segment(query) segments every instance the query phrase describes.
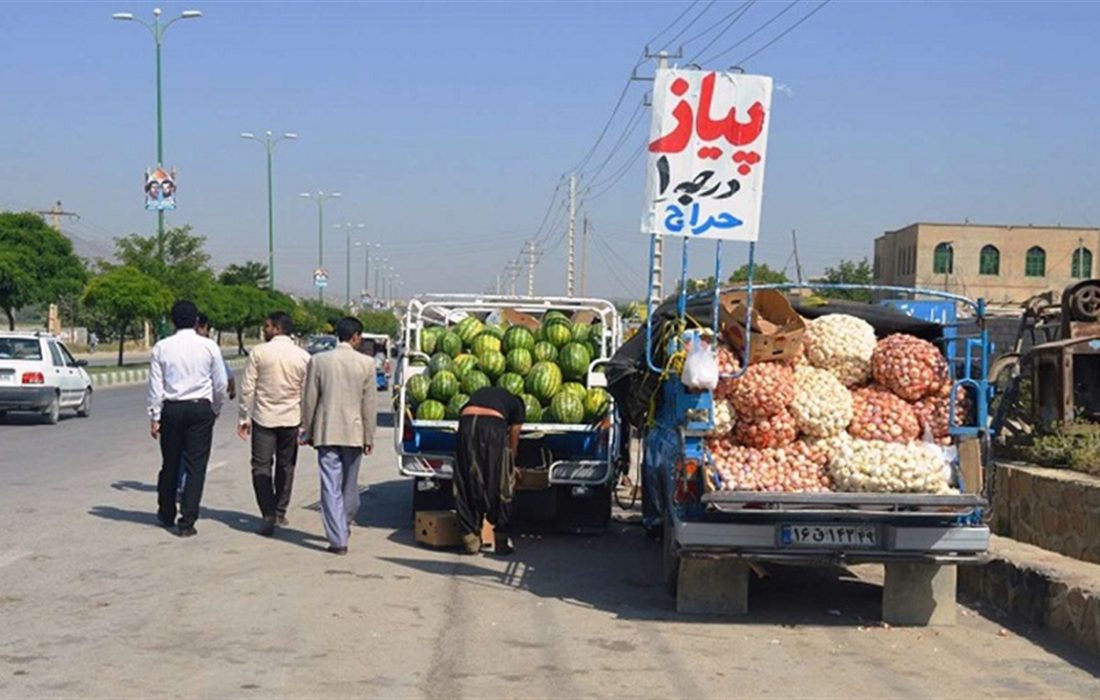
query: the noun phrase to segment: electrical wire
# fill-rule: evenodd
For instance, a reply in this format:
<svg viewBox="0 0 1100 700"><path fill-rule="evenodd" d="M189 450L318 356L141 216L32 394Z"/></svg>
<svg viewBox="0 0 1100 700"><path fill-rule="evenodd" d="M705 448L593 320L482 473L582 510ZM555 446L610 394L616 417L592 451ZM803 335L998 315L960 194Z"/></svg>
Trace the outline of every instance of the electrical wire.
<svg viewBox="0 0 1100 700"><path fill-rule="evenodd" d="M748 0L730 14L732 15L736 13L724 28L706 44L703 48L698 51L689 59L689 63L695 63L700 56L705 53L727 33L748 11L755 4L756 0Z"/></svg>
<svg viewBox="0 0 1100 700"><path fill-rule="evenodd" d="M737 13L742 10L744 3L740 5L723 17L703 30L682 42L683 46L687 46L713 31L723 23ZM753 4L756 0L748 0L748 4Z"/></svg>
<svg viewBox="0 0 1100 700"><path fill-rule="evenodd" d="M597 192L584 195L584 201L592 201L602 196L615 187L618 183L629 171L646 149L646 144L642 143L639 147L629 159L611 176L608 179L589 188L589 192L592 188L598 188Z"/></svg>
<svg viewBox="0 0 1100 700"><path fill-rule="evenodd" d="M699 0L692 0L684 10L663 29L656 35L647 42L646 41L647 46L655 44L663 35L669 31L678 23L698 4Z"/></svg>
<svg viewBox="0 0 1100 700"><path fill-rule="evenodd" d="M741 39L718 54L704 61L706 63L714 63L751 39L772 24L797 5L799 0L794 0L787 5L765 22Z"/></svg>
<svg viewBox="0 0 1100 700"><path fill-rule="evenodd" d="M626 127L601 164L589 175L581 174L579 178L595 180L599 177L612 159L632 137L647 114L642 108L645 106L644 102L640 102L631 121Z"/></svg>
<svg viewBox="0 0 1100 700"><path fill-rule="evenodd" d="M688 30L693 26L713 7L717 0L710 0L706 6L685 26L674 36L666 42L662 49L662 50L666 50L672 45Z"/></svg>
<svg viewBox="0 0 1100 700"><path fill-rule="evenodd" d="M823 0L820 4L800 19L763 46L738 61L735 65L741 65L745 63L773 45L813 16L827 5L832 0Z"/></svg>

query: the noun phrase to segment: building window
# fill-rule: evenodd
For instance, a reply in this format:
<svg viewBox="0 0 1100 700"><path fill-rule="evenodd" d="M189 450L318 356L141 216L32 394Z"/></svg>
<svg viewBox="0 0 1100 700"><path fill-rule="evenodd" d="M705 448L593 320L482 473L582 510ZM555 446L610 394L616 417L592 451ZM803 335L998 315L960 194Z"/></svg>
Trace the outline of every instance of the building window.
<svg viewBox="0 0 1100 700"><path fill-rule="evenodd" d="M1045 276L1045 250L1037 245L1027 250L1025 262L1025 275L1031 277L1041 277Z"/></svg>
<svg viewBox="0 0 1100 700"><path fill-rule="evenodd" d="M1079 247L1073 253L1071 269L1071 276L1078 279L1085 278L1090 278L1092 275L1092 254L1087 248Z"/></svg>
<svg viewBox="0 0 1100 700"><path fill-rule="evenodd" d="M996 246L990 245L985 245L980 252L980 261L979 274L984 275L999 275L999 267L1000 255L999 250Z"/></svg>
<svg viewBox="0 0 1100 700"><path fill-rule="evenodd" d="M953 273L953 249L950 243L939 243L934 250L933 269L933 274L949 274Z"/></svg>

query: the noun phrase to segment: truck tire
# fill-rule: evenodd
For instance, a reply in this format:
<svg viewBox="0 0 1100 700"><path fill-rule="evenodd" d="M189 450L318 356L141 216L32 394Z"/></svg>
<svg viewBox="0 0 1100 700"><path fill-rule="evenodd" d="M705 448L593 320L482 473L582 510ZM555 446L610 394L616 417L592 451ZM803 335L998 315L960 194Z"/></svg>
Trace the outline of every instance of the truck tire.
<svg viewBox="0 0 1100 700"><path fill-rule="evenodd" d="M51 425L55 425L59 422L60 414L60 396L55 394L48 407L43 413L43 418L46 423Z"/></svg>
<svg viewBox="0 0 1100 700"><path fill-rule="evenodd" d="M664 588L669 595L676 596L677 591L680 560L675 543L675 539L669 515L667 513L663 516L662 527L662 583Z"/></svg>

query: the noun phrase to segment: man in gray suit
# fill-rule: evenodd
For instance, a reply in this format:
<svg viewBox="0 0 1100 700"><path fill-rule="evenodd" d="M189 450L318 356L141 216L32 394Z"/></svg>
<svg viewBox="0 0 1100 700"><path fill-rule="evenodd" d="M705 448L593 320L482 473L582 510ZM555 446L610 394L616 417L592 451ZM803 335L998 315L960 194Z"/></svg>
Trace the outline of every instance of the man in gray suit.
<svg viewBox="0 0 1100 700"><path fill-rule="evenodd" d="M372 453L376 419L376 383L374 359L358 352L363 326L355 317L345 317L338 322L335 330L339 342L334 350L315 354L310 360L306 374L302 403L302 441L317 449L321 484L321 500L324 528L330 544L328 551L341 555L346 554L351 525L359 506L358 475L361 457Z"/></svg>

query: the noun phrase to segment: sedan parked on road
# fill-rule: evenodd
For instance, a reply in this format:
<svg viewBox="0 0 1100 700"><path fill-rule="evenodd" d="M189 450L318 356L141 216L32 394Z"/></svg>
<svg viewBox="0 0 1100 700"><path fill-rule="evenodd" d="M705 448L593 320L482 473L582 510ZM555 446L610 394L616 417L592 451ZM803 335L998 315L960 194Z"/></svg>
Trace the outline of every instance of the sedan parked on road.
<svg viewBox="0 0 1100 700"><path fill-rule="evenodd" d="M92 382L86 370L87 361L76 360L62 342L48 334L35 332L0 332L0 419L10 411L28 411L41 413L45 421L51 424L57 424L62 409L75 409L78 416L87 417L90 413L92 394Z"/></svg>

